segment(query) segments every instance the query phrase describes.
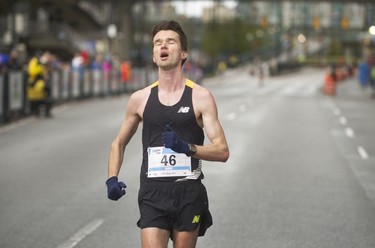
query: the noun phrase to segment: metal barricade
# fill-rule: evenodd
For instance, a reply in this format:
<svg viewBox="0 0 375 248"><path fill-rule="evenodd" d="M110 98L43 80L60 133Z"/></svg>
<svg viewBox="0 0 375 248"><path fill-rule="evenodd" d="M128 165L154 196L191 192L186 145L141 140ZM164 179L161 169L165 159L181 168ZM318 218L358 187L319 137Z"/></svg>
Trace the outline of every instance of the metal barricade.
<svg viewBox="0 0 375 248"><path fill-rule="evenodd" d="M84 69L82 68L74 70L67 66L61 69L52 71L50 80L51 94L52 100L57 104L84 98L117 95L122 93L126 93L138 90L157 80L157 71L149 68L134 68L128 82L122 81L121 70L115 70L109 71ZM0 75L0 123L14 120L26 115L30 112L26 95L27 91L27 73L23 71L10 71Z"/></svg>
<svg viewBox="0 0 375 248"><path fill-rule="evenodd" d="M82 97L90 97L92 94L91 74L89 70L85 69L83 72L82 76L83 76L82 80L83 86L82 93Z"/></svg>
<svg viewBox="0 0 375 248"><path fill-rule="evenodd" d="M60 96L61 90L61 84L60 86L61 80L61 71L55 70L51 72L51 95L54 102L59 102L60 100L61 94Z"/></svg>
<svg viewBox="0 0 375 248"><path fill-rule="evenodd" d="M71 83L72 85L71 91L71 95L73 99L79 99L81 96L82 89L82 85L83 71L81 70L73 70L71 75L72 77Z"/></svg>
<svg viewBox="0 0 375 248"><path fill-rule="evenodd" d="M70 94L71 90L70 88L71 84L70 82L71 76L71 72L69 68L67 67L63 69L62 68L61 77L61 86L60 91L61 89L60 96L61 101L66 101L70 99Z"/></svg>
<svg viewBox="0 0 375 248"><path fill-rule="evenodd" d="M93 96L101 96L103 94L102 91L103 74L101 70L92 70L92 78L93 86L92 93L93 91Z"/></svg>
<svg viewBox="0 0 375 248"><path fill-rule="evenodd" d="M18 112L23 110L24 106L25 92L23 72L21 71L10 71L8 74L8 94L9 98L8 101L9 111L12 112Z"/></svg>
<svg viewBox="0 0 375 248"><path fill-rule="evenodd" d="M4 92L5 80L5 76L2 74L0 74L0 123L4 121L4 106L5 96Z"/></svg>
<svg viewBox="0 0 375 248"><path fill-rule="evenodd" d="M111 73L109 71L105 71L103 72L103 76L102 93L105 97L106 96L109 94L110 84Z"/></svg>
<svg viewBox="0 0 375 248"><path fill-rule="evenodd" d="M119 71L115 70L112 70L111 75L111 94L118 94L119 92L121 79L120 76Z"/></svg>

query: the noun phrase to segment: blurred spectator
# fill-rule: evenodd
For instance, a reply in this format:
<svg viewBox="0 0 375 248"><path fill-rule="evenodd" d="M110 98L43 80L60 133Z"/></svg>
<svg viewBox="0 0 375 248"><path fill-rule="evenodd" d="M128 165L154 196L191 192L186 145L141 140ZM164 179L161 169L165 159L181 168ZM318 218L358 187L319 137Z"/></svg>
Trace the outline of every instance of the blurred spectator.
<svg viewBox="0 0 375 248"><path fill-rule="evenodd" d="M264 62L259 61L259 63L257 65L258 82L258 86L261 87L263 87L264 83L265 73L265 69Z"/></svg>
<svg viewBox="0 0 375 248"><path fill-rule="evenodd" d="M370 70L370 84L372 88L373 91L372 96L374 99L375 97L375 65L373 65Z"/></svg>
<svg viewBox="0 0 375 248"><path fill-rule="evenodd" d="M43 78L44 80L45 86L44 91L45 89L45 100L44 98L45 113L46 117L51 117L51 111L53 102L52 95L52 74L53 66L52 68L53 59L53 55L49 52L47 51L42 54L40 61L44 68Z"/></svg>
<svg viewBox="0 0 375 248"><path fill-rule="evenodd" d="M57 70L61 68L62 67L61 62L58 57L54 54L50 54L49 64L52 70Z"/></svg>
<svg viewBox="0 0 375 248"><path fill-rule="evenodd" d="M82 50L80 53L80 55L82 58L82 66L85 67L89 66L89 56L87 51L86 50Z"/></svg>
<svg viewBox="0 0 375 248"><path fill-rule="evenodd" d="M34 75L31 80L28 81L27 96L27 98L30 103L30 109L32 114L38 117L40 116L40 110L44 103L46 96L45 90L44 71L39 72L39 73Z"/></svg>
<svg viewBox="0 0 375 248"><path fill-rule="evenodd" d="M220 61L217 67L217 71L219 75L224 73L227 67L226 63L224 62L226 61Z"/></svg>
<svg viewBox="0 0 375 248"><path fill-rule="evenodd" d="M6 68L9 58L8 54L6 53L0 53L0 73L1 73L5 72Z"/></svg>
<svg viewBox="0 0 375 248"><path fill-rule="evenodd" d="M52 102L50 78L51 68L50 64L51 62L51 55L48 51L39 56L34 56L30 61L28 65L28 79L27 98L30 103L30 108L33 115L39 116L41 107L44 107L46 117L51 117Z"/></svg>
<svg viewBox="0 0 375 248"><path fill-rule="evenodd" d="M131 63L128 61L123 61L121 65L121 76L122 82L126 84L130 81L131 73Z"/></svg>
<svg viewBox="0 0 375 248"><path fill-rule="evenodd" d="M110 55L107 55L103 63L104 80L107 82L110 82L111 78L112 64Z"/></svg>
<svg viewBox="0 0 375 248"><path fill-rule="evenodd" d="M94 70L102 70L103 64L103 55L100 53L95 56L95 60L92 62L91 67Z"/></svg>
<svg viewBox="0 0 375 248"><path fill-rule="evenodd" d="M73 57L71 65L72 65L72 69L75 70L81 70L79 69L83 68L84 64L84 59L81 55L81 54L77 52L78 53L75 53L74 57Z"/></svg>
<svg viewBox="0 0 375 248"><path fill-rule="evenodd" d="M363 61L359 63L358 70L358 79L361 86L364 87L369 83L369 67L367 62Z"/></svg>
<svg viewBox="0 0 375 248"><path fill-rule="evenodd" d="M16 71L17 70L21 70L22 68L22 64L20 60L20 55L18 50L17 49L13 49L10 53L8 62L7 63L7 69L10 70Z"/></svg>
<svg viewBox="0 0 375 248"><path fill-rule="evenodd" d="M110 55L107 55L103 63L103 69L104 73L109 74L112 69L112 64Z"/></svg>
<svg viewBox="0 0 375 248"><path fill-rule="evenodd" d="M28 74L28 79L29 81L33 81L36 77L42 75L44 71L43 65L41 64L39 60L38 55L37 55L33 57L32 57L29 62L28 65L28 70L27 68Z"/></svg>
<svg viewBox="0 0 375 248"><path fill-rule="evenodd" d="M200 84L203 78L203 70L197 65L189 61L185 61L187 62L183 65L183 71L186 76L193 81L199 84Z"/></svg>
<svg viewBox="0 0 375 248"><path fill-rule="evenodd" d="M337 68L336 64L331 64L329 68L331 77L332 77L333 81L337 82L338 79L337 74Z"/></svg>
<svg viewBox="0 0 375 248"><path fill-rule="evenodd" d="M231 55L228 60L228 64L230 68L234 68L234 67L238 66L239 61L238 60L237 56L233 55Z"/></svg>
<svg viewBox="0 0 375 248"><path fill-rule="evenodd" d="M375 54L372 54L370 58L369 59L368 63L369 67L369 81L373 91L372 96L374 99L375 97Z"/></svg>
<svg viewBox="0 0 375 248"><path fill-rule="evenodd" d="M121 69L121 64L122 64L120 59L118 55L113 55L112 58L112 69L115 71L120 71Z"/></svg>

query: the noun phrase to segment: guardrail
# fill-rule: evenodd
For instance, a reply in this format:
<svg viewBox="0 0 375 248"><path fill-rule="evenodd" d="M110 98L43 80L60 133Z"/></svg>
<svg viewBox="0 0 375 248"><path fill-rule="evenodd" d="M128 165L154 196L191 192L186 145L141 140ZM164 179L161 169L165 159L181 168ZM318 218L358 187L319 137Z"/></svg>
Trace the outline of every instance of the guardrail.
<svg viewBox="0 0 375 248"><path fill-rule="evenodd" d="M131 74L132 75L128 82L122 81L120 70L114 70L107 72L100 70L83 69L81 70L73 70L68 68L64 69L51 71L51 96L55 104L59 104L71 101L86 99L90 98L112 96L132 92L144 87L156 80L157 74L156 69L138 68L133 68ZM24 71L9 71L0 75L0 125L6 123L28 116L30 113L29 103L26 96L28 74Z"/></svg>

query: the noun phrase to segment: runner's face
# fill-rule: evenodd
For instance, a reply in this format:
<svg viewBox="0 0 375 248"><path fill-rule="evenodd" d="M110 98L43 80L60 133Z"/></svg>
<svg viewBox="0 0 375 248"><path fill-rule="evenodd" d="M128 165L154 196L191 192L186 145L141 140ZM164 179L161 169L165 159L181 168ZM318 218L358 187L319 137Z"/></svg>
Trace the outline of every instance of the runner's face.
<svg viewBox="0 0 375 248"><path fill-rule="evenodd" d="M164 70L168 70L178 67L176 66L181 66L181 61L187 57L187 51L182 51L179 36L176 32L169 30L162 30L155 35L153 39L153 59L154 63L156 63L158 67Z"/></svg>

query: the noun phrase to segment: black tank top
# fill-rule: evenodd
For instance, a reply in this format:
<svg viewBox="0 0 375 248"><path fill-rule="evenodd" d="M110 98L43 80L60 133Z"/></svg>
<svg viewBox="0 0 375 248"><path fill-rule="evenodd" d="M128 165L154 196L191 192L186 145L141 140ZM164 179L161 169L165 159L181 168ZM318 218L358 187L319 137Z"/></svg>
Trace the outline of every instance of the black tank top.
<svg viewBox="0 0 375 248"><path fill-rule="evenodd" d="M140 179L141 185L157 182L174 182L192 180L199 180L204 178L203 174L201 170L201 160L191 157L191 165L193 176L183 177L170 177L148 178L147 174L148 170L148 147L154 147L163 146L162 137L162 133L167 131L166 125L169 125L176 132L179 137L189 143L200 145L203 145L204 141L204 136L203 129L198 124L194 112L192 101L192 91L195 83L189 80L186 80L185 89L179 102L172 106L165 106L159 101L158 94L158 82L155 82L152 86L150 94L144 109L143 118L142 140L143 148L143 158Z"/></svg>

